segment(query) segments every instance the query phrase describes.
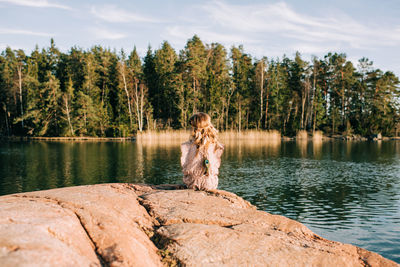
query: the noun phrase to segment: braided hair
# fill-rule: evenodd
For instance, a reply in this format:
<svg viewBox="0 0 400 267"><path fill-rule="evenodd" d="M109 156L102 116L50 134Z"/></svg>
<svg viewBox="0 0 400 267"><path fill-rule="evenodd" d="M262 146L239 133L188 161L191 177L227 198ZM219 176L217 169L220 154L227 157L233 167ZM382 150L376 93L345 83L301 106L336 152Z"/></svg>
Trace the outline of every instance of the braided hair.
<svg viewBox="0 0 400 267"><path fill-rule="evenodd" d="M205 155L210 144L213 143L218 144L217 135L218 131L214 127L211 122L211 118L208 114L201 112L196 113L190 117L189 122L193 128L191 133L190 140L197 146L197 150L196 154L200 152L201 154Z"/></svg>

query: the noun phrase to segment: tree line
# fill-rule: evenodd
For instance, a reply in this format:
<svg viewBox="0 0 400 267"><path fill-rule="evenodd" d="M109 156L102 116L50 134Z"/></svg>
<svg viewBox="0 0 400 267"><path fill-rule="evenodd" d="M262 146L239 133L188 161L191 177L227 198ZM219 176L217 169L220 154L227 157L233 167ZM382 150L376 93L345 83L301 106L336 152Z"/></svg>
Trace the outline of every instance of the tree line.
<svg viewBox="0 0 400 267"><path fill-rule="evenodd" d="M197 111L208 112L218 130L236 130L255 129L278 130L284 135L293 135L300 130L314 131L320 130L328 134L358 134L364 136L379 132L388 136L393 136L400 120L399 80L395 73L374 68L372 62L366 58L359 59L357 66L347 59L345 54L329 53L322 58L312 57L311 62L304 60L298 51L292 59L284 55L281 59L263 57L258 59L245 52L243 46L233 46L229 51L219 43L206 44L196 35L187 41L186 45L178 54L166 40L154 52L150 46L144 58L140 58L135 47L128 55L124 50L118 51L96 46L86 50L74 46L66 53L60 52L52 39L49 47L41 49L37 47L28 55L22 50L13 50L8 47L0 55L0 135L50 136L129 136L139 131L148 130L188 128L188 118Z"/></svg>

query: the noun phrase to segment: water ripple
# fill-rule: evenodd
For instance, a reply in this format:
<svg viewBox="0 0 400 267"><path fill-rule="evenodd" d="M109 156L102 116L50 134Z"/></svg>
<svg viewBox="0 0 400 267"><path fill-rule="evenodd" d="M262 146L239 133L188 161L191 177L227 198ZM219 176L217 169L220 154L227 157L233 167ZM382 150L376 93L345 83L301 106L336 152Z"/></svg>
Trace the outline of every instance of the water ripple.
<svg viewBox="0 0 400 267"><path fill-rule="evenodd" d="M220 188L233 192L245 198L262 210L275 214L283 215L303 223L316 233L329 239L352 244L377 252L388 258L400 263L400 142L344 142L306 143L284 142L273 146L265 144L248 146L244 144L226 146L220 171ZM182 176L179 162L180 154L179 145L169 146L146 145L133 143L60 143L33 142L29 143L0 143L0 195L12 193L75 185L114 182L125 182L158 184L163 183L182 183Z"/></svg>

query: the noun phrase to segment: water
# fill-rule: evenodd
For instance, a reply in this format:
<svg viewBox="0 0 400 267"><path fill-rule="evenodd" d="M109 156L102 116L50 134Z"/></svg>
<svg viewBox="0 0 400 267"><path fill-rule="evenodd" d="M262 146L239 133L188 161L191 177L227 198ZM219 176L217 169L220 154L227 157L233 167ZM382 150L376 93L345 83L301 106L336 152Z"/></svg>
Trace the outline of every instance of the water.
<svg viewBox="0 0 400 267"><path fill-rule="evenodd" d="M247 142L227 145L223 157L220 172L220 189L231 191L243 197L261 209L274 214L279 214L302 222L316 233L328 239L349 243L371 250L400 263L400 141L370 142L344 142L334 141L321 143L304 143L288 142L264 144ZM115 182L148 183L152 184L169 183L181 183L180 154L179 145L163 145L110 142L59 143L55 142L6 142L0 144L0 195L76 185Z"/></svg>

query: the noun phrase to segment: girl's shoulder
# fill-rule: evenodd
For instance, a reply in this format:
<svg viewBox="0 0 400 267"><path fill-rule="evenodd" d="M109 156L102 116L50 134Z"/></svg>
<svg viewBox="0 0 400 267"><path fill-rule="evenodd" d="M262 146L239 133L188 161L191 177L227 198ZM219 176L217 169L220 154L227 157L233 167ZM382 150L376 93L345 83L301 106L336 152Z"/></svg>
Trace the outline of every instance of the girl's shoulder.
<svg viewBox="0 0 400 267"><path fill-rule="evenodd" d="M224 150L224 145L222 143L218 142L216 142L215 145L215 149L218 150Z"/></svg>
<svg viewBox="0 0 400 267"><path fill-rule="evenodd" d="M209 154L210 152L212 153L216 153L217 155L221 155L223 153L224 149L224 145L222 143L218 142L214 143L211 143L213 144L209 146Z"/></svg>
<svg viewBox="0 0 400 267"><path fill-rule="evenodd" d="M181 144L181 151L184 152L188 151L194 147L195 147L195 143L194 145L193 141L189 141L191 140L188 141Z"/></svg>
<svg viewBox="0 0 400 267"><path fill-rule="evenodd" d="M181 144L181 147L191 147L189 146L193 145L193 141L189 140L190 141L187 141Z"/></svg>

